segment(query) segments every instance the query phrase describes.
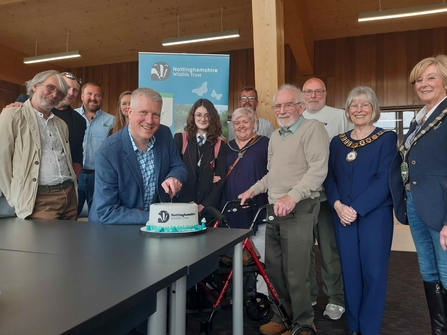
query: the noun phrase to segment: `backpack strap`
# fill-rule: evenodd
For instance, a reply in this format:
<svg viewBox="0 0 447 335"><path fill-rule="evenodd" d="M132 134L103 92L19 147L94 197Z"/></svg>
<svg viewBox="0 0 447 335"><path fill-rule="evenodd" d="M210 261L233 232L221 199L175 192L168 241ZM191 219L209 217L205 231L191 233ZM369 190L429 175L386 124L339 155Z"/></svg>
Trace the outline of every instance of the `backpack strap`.
<svg viewBox="0 0 447 335"><path fill-rule="evenodd" d="M182 149L181 153L183 156L186 151L186 149L188 145L187 132L182 132Z"/></svg>
<svg viewBox="0 0 447 335"><path fill-rule="evenodd" d="M222 141L220 137L219 137L216 142L214 146L214 158L217 159L221 144Z"/></svg>

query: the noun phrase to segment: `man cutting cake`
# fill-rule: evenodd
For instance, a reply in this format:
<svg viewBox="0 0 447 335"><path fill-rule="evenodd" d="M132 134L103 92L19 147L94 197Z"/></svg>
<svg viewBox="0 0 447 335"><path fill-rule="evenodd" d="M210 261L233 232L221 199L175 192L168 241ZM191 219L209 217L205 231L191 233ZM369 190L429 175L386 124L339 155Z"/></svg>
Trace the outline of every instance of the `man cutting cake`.
<svg viewBox="0 0 447 335"><path fill-rule="evenodd" d="M139 88L132 92L129 116L129 124L120 131L106 139L95 155L96 163L95 190L91 209L89 213L89 220L109 224L144 224L148 221L150 204L157 202L167 202L180 191L187 178L187 170L180 158L169 128L160 124L162 97L157 91L147 88Z"/></svg>

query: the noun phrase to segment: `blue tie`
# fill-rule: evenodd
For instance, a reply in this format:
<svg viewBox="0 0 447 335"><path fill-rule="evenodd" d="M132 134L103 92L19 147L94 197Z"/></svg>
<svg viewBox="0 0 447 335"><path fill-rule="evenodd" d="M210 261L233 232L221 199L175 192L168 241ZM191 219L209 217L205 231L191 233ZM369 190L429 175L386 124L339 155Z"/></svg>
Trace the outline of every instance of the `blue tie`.
<svg viewBox="0 0 447 335"><path fill-rule="evenodd" d="M199 135L198 138L198 144L200 148L203 144L204 138L202 135Z"/></svg>

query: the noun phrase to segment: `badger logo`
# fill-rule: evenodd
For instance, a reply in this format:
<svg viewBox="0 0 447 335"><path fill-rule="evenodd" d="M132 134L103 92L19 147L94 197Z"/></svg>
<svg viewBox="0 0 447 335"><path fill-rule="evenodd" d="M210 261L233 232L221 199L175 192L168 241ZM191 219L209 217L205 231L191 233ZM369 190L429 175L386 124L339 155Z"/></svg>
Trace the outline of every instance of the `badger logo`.
<svg viewBox="0 0 447 335"><path fill-rule="evenodd" d="M167 63L162 62L158 62L153 65L153 66L151 70L151 80L154 81L161 81L165 80L170 77L171 72L170 67Z"/></svg>
<svg viewBox="0 0 447 335"><path fill-rule="evenodd" d="M163 210L158 213L159 217L158 219L158 223L165 223L169 220L170 216L168 212L164 210Z"/></svg>

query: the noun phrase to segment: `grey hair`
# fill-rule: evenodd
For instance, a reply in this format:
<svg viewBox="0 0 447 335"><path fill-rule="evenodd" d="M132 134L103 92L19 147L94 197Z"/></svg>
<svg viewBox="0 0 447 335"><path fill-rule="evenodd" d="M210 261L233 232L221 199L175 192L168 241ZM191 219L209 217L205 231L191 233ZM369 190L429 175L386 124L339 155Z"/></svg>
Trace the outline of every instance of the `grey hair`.
<svg viewBox="0 0 447 335"><path fill-rule="evenodd" d="M69 88L62 76L58 71L54 70L49 70L38 73L32 79L26 82L26 85L27 93L30 99L32 97L34 93L33 89L36 85L41 84L49 77L51 76L55 76L57 78L60 89L60 91L64 93L64 97L66 96Z"/></svg>
<svg viewBox="0 0 447 335"><path fill-rule="evenodd" d="M162 106L163 102L162 98L160 94L160 93L153 89L149 88L138 88L133 91L131 95L131 104L130 102L131 107L135 107L137 105L138 101L138 97L142 96L145 97L154 102L159 102Z"/></svg>
<svg viewBox="0 0 447 335"><path fill-rule="evenodd" d="M348 120L352 122L350 118L349 111L349 107L354 99L365 97L372 106L372 114L369 123L372 124L378 121L380 117L380 110L378 100L374 90L369 87L365 86L358 86L351 90L351 91L348 95L345 105L345 114Z"/></svg>
<svg viewBox="0 0 447 335"><path fill-rule="evenodd" d="M296 98L296 103L300 102L304 102L303 95L303 94L300 88L292 84L283 84L278 90L275 94L273 98L273 104L277 103L276 102L276 98L278 93L282 91L287 90L293 91L294 94Z"/></svg>
<svg viewBox="0 0 447 335"><path fill-rule="evenodd" d="M256 118L255 113L255 112L252 108L248 107L239 107L241 108L237 108L232 114L232 118L231 116L232 121L236 121L239 118L243 116L247 116L250 120L254 122Z"/></svg>

